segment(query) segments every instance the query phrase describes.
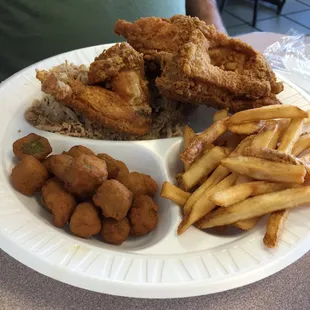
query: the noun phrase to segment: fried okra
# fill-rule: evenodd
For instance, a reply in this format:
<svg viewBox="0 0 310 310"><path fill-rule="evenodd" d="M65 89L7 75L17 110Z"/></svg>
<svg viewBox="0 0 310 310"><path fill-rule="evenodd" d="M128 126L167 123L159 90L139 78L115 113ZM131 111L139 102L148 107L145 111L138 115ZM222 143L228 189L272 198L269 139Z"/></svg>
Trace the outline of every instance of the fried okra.
<svg viewBox="0 0 310 310"><path fill-rule="evenodd" d="M90 155L95 155L95 153L93 151L86 147L81 145L77 145L70 148L70 149L66 154L71 156L75 158L81 155L81 154Z"/></svg>
<svg viewBox="0 0 310 310"><path fill-rule="evenodd" d="M54 175L64 182L66 187L68 191L75 194L81 198L87 198L92 197L98 187L106 180L108 175L107 168L105 162L101 160L95 156L82 154L76 158L74 158L69 155L61 154L63 155L55 155L51 161L51 169Z"/></svg>
<svg viewBox="0 0 310 310"><path fill-rule="evenodd" d="M36 192L40 190L43 185L48 178L48 173L46 169L42 163L32 156L26 156L13 168L11 176L12 183L14 188L23 194L30 196Z"/></svg>
<svg viewBox="0 0 310 310"><path fill-rule="evenodd" d="M158 207L155 203L152 198L146 195L142 195L134 198L131 208L128 214L128 218L130 223L131 228L130 231L130 235L137 236L142 236L147 234L156 228L158 221Z"/></svg>
<svg viewBox="0 0 310 310"><path fill-rule="evenodd" d="M53 224L57 227L63 227L69 220L77 204L74 196L65 189L64 184L55 177L53 177L46 182L42 188L42 197L41 201L42 201L44 207L51 211L53 215Z"/></svg>
<svg viewBox="0 0 310 310"><path fill-rule="evenodd" d="M107 179L108 175L107 167L104 161L101 160L95 156L83 154L76 158L75 158L64 180L67 189L71 192L77 195L82 198L88 198L93 196L97 188Z"/></svg>
<svg viewBox="0 0 310 310"><path fill-rule="evenodd" d="M94 235L95 235L101 231L101 220L97 209L91 202L85 202L78 205L74 211L71 217L70 222L70 229L73 234L79 237L85 238L89 238Z"/></svg>
<svg viewBox="0 0 310 310"><path fill-rule="evenodd" d="M116 159L116 163L119 169L119 172L116 179L121 182L122 179L129 174L129 170L125 163L121 161L117 160Z"/></svg>
<svg viewBox="0 0 310 310"><path fill-rule="evenodd" d="M16 157L20 160L29 155L33 156L35 158L40 161L44 160L52 151L51 145L47 139L43 137L33 133L31 133L26 136L20 139L19 139L13 143L13 151Z"/></svg>
<svg viewBox="0 0 310 310"><path fill-rule="evenodd" d="M54 156L56 155L51 155L49 156L42 161L42 163L50 175L52 174L51 165L51 161L53 156Z"/></svg>
<svg viewBox="0 0 310 310"><path fill-rule="evenodd" d="M122 244L127 238L129 234L130 230L130 225L127 216L119 221L111 218L107 218L103 220L102 224L101 235L103 240L108 243L118 245Z"/></svg>
<svg viewBox="0 0 310 310"><path fill-rule="evenodd" d="M120 170L120 169L116 160L112 157L107 154L103 153L101 153L96 156L100 159L103 160L104 160L107 166L108 174L108 179L116 179Z"/></svg>
<svg viewBox="0 0 310 310"><path fill-rule="evenodd" d="M156 193L158 189L158 186L151 176L144 174L136 172L131 172L126 176L119 181L124 185L136 196L143 195L147 195L151 197L153 197Z"/></svg>
<svg viewBox="0 0 310 310"><path fill-rule="evenodd" d="M44 164L47 165L52 173L53 174L58 178L64 182L74 161L73 157L70 156L66 154L62 154L58 155L53 155L48 158L51 158L46 160L50 161Z"/></svg>
<svg viewBox="0 0 310 310"><path fill-rule="evenodd" d="M122 184L116 180L108 180L103 183L98 189L96 193L93 198L95 205L101 208L102 212L105 217L110 217L119 220L123 219L127 214L132 202L133 195L131 191L129 190Z"/></svg>

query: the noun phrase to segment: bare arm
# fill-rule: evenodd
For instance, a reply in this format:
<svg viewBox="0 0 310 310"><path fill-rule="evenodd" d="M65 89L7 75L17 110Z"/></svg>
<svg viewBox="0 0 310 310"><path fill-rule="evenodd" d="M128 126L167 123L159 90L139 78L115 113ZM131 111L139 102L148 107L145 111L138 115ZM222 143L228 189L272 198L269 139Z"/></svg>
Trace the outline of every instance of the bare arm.
<svg viewBox="0 0 310 310"><path fill-rule="evenodd" d="M191 16L193 17L197 17L202 20L203 20L208 24L214 24L217 29L222 32L227 33L219 12L217 6L216 0L186 0L186 14Z"/></svg>

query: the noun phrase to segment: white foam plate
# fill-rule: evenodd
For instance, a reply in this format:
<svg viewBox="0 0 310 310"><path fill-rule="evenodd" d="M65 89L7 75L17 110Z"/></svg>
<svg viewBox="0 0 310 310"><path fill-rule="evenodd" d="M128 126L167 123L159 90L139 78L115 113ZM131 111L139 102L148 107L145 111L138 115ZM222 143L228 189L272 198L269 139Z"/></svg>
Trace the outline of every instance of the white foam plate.
<svg viewBox="0 0 310 310"><path fill-rule="evenodd" d="M263 222L249 232L226 236L219 236L192 228L181 236L177 236L176 231L181 218L179 207L157 195L156 200L159 205L159 223L157 229L147 236L127 241L121 246L108 245L96 239L84 240L73 236L64 230L54 227L51 223L51 216L38 202L35 198L26 197L18 193L11 187L9 176L14 163L12 144L15 140L31 132L35 132L48 138L52 145L54 152L61 152L76 144L82 144L97 152L105 152L125 162L131 170L150 174L161 185L164 180L174 181L174 177L180 168L178 156L182 146L182 138L176 138L150 141L128 142L99 141L67 137L37 130L24 121L24 111L32 102L34 98L41 96L40 84L35 78L35 68L49 68L66 60L78 64L89 64L107 45L77 50L50 58L31 66L16 74L0 85L0 244L2 249L22 263L39 272L57 280L79 287L99 292L123 296L147 298L169 298L193 296L218 292L238 287L257 281L275 273L297 260L310 249L310 208L301 208L291 211L277 250L270 250L264 247L262 240L265 230ZM305 109L310 109L309 98L303 91L285 79L285 90L278 96L284 103L297 105ZM191 125L197 130L201 130L210 124L213 110L202 106L191 119Z"/></svg>

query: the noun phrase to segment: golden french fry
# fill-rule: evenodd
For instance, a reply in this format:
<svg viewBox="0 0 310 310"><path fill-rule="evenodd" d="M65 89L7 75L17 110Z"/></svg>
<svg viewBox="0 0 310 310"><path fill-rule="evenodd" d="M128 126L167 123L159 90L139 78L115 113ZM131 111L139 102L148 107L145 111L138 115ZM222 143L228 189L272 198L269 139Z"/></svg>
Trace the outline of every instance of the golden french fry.
<svg viewBox="0 0 310 310"><path fill-rule="evenodd" d="M239 222L232 225L235 226L239 228L244 230L249 229L255 226L259 219L252 219L254 220L248 219L250 220L241 221L237 221ZM239 150L235 149L235 153L240 153L240 156L245 148L246 150L246 145L251 144L252 144L254 139L257 138L257 135L252 135L245 139ZM244 175L238 175L238 176L235 183L236 185L239 184L250 182L253 180L249 177ZM257 146L258 145L265 145L266 143L266 139L268 142L269 138L269 135L263 134L261 133L259 137L256 141ZM266 124L266 128L272 130L277 128L277 124L273 121L270 122ZM234 152L230 153L233 154Z"/></svg>
<svg viewBox="0 0 310 310"><path fill-rule="evenodd" d="M308 118L308 113L295 106L285 105L272 105L270 106L264 106L264 107L247 110L242 111L235 114L230 117L229 122L231 124L238 124L246 122L261 120L275 119L280 118Z"/></svg>
<svg viewBox="0 0 310 310"><path fill-rule="evenodd" d="M263 241L266 246L270 248L273 248L277 246L279 239L284 223L287 218L287 217L289 210L286 209L278 211L275 211L271 213L268 219L266 228L266 232L264 236Z"/></svg>
<svg viewBox="0 0 310 310"><path fill-rule="evenodd" d="M223 148L216 146L205 153L202 157L192 164L190 168L182 175L181 183L183 188L187 191L189 190L199 183L199 181L205 177L219 165L222 159L226 157L229 153L226 148Z"/></svg>
<svg viewBox="0 0 310 310"><path fill-rule="evenodd" d="M250 135L256 133L265 125L265 121L259 121L261 120L257 121L256 121L239 124L231 125L228 128L229 131L236 134L243 135Z"/></svg>
<svg viewBox="0 0 310 310"><path fill-rule="evenodd" d="M266 126L261 130L259 134L255 135L253 139L252 140L251 145L263 146L267 144L278 127L278 126L277 122L273 121L264 122ZM239 175L235 183L236 185L238 184L247 183L252 181L252 178L244 175ZM242 221L239 221L238 225L239 229L241 227L248 227L250 226L248 222L242 223ZM248 147L243 150L245 151Z"/></svg>
<svg viewBox="0 0 310 310"><path fill-rule="evenodd" d="M224 119L228 117L228 109L221 109L223 110L216 111L213 116L213 121L214 123L220 120Z"/></svg>
<svg viewBox="0 0 310 310"><path fill-rule="evenodd" d="M298 156L307 149L310 148L310 133L306 133L306 134L301 135L293 147L292 152L293 155Z"/></svg>
<svg viewBox="0 0 310 310"><path fill-rule="evenodd" d="M279 119L281 120L277 120L278 126L278 127L271 140L269 146L268 144L268 148L272 149L276 149L278 145L278 141L279 142L281 137L283 133L288 127L290 123L290 119Z"/></svg>
<svg viewBox="0 0 310 310"><path fill-rule="evenodd" d="M300 157L300 159L304 162L309 164L310 162L310 152L307 153Z"/></svg>
<svg viewBox="0 0 310 310"><path fill-rule="evenodd" d="M228 126L227 123L229 117L222 119L213 124L203 132L202 133L195 136L191 141L188 147L182 152L180 156L181 160L185 163L190 163L194 162L201 152L204 146L208 144L212 144L217 138L227 131Z"/></svg>
<svg viewBox="0 0 310 310"><path fill-rule="evenodd" d="M280 144L277 150L285 153L291 153L292 150L302 131L303 123L303 119L301 118L292 118L290 124L283 134L283 135L280 142Z"/></svg>
<svg viewBox="0 0 310 310"><path fill-rule="evenodd" d="M232 157L242 155L244 151L247 147L251 146L253 140L255 136L256 135L250 135L243 139L237 146L229 155L229 157Z"/></svg>
<svg viewBox="0 0 310 310"><path fill-rule="evenodd" d="M244 230L246 231L251 229L259 222L262 217L263 216L259 216L257 217L256 217L248 219L238 221L232 224L234 226L242 230Z"/></svg>
<svg viewBox="0 0 310 310"><path fill-rule="evenodd" d="M191 210L193 206L200 197L209 189L213 187L223 180L224 179L230 174L230 171L226 168L220 165L214 170L214 171L208 179L192 194L186 203L183 210L184 214L188 214Z"/></svg>
<svg viewBox="0 0 310 310"><path fill-rule="evenodd" d="M296 158L295 156L274 150L266 148L246 148L244 152L244 156L255 157L272 161L277 162L287 163L295 165L303 165L309 175L310 171L310 163L309 163L303 158Z"/></svg>
<svg viewBox="0 0 310 310"><path fill-rule="evenodd" d="M304 124L310 124L310 110L305 111L308 113L308 117L304 119Z"/></svg>
<svg viewBox="0 0 310 310"><path fill-rule="evenodd" d="M195 134L192 128L187 125L186 127L185 125L184 132L184 149L186 149L187 148L189 144L191 139L195 136ZM184 171L188 170L188 169L190 166L190 164L184 163Z"/></svg>
<svg viewBox="0 0 310 310"><path fill-rule="evenodd" d="M251 147L268 147L270 143L278 128L278 125L276 121L274 121L266 124L258 134L253 138L252 142Z"/></svg>
<svg viewBox="0 0 310 310"><path fill-rule="evenodd" d="M249 182L253 181L251 180L253 179L249 177L244 175L239 175L235 183L235 185L241 184Z"/></svg>
<svg viewBox="0 0 310 310"><path fill-rule="evenodd" d="M178 228L178 235L183 233L193 224L208 213L213 210L216 206L209 198L211 195L217 191L219 191L229 187L233 185L237 177L237 174L232 173L223 180L206 192L196 201L191 210L189 214L185 214L183 219L180 224Z"/></svg>
<svg viewBox="0 0 310 310"><path fill-rule="evenodd" d="M282 136L280 144L277 151L284 152L290 154L295 146L297 141L298 141L303 129L304 119L296 118L295 119L291 119L290 124L284 132ZM281 210L283 211L278 211L271 213L268 220L267 225L266 233L264 237L264 244L269 247L274 247L278 244L278 239L281 229L282 224L287 216L288 210Z"/></svg>
<svg viewBox="0 0 310 310"><path fill-rule="evenodd" d="M249 147L245 149L243 154L244 156L253 157L259 158L276 162L288 163L296 165L303 165L303 162L294 156L286 153L280 152L280 151L267 148L255 148Z"/></svg>
<svg viewBox="0 0 310 310"><path fill-rule="evenodd" d="M213 144L208 144L206 145L205 145L199 155L195 160L194 162L198 161L201 157L213 148L214 148L215 145ZM188 164L189 166L189 167L193 164Z"/></svg>
<svg viewBox="0 0 310 310"><path fill-rule="evenodd" d="M242 140L233 152L231 152L229 156L233 156L242 155L243 151L252 144L252 142L255 137L255 135L251 135ZM249 177L244 175L238 175L235 184L237 184L249 182L253 179ZM241 220L238 224L239 224L239 227L244 226L249 224L245 223L243 224Z"/></svg>
<svg viewBox="0 0 310 310"><path fill-rule="evenodd" d="M208 144L204 146L202 150L202 154L204 154L209 151L216 146L213 144Z"/></svg>
<svg viewBox="0 0 310 310"><path fill-rule="evenodd" d="M165 181L162 186L161 192L160 195L162 197L170 200L176 203L181 206L184 206L186 202L189 198L192 195L189 193L184 191L170 183L166 181Z"/></svg>
<svg viewBox="0 0 310 310"><path fill-rule="evenodd" d="M261 147L268 146L272 143L277 143L280 133L279 128L281 128L279 122L272 120L270 121L265 121L265 125L260 132L256 135L252 141L251 145L256 145L254 146ZM245 230L249 230L253 228L259 221L262 217L256 217L254 218L245 220L241 220L233 224L232 225L240 229ZM240 184L250 182L252 181L252 178L244 175L240 175L237 180L235 184ZM254 196L254 191L250 194ZM235 202L243 201L243 199L240 200ZM279 136L275 138L276 134ZM244 197L245 199L249 197ZM276 142L275 141L276 138Z"/></svg>
<svg viewBox="0 0 310 310"><path fill-rule="evenodd" d="M210 197L210 200L214 202L217 205L223 207L228 207L239 202L244 200L251 196L255 196L282 190L295 186L296 185L285 183L275 183L260 181L253 181L253 182L238 184L226 189L222 191L217 192Z"/></svg>
<svg viewBox="0 0 310 310"><path fill-rule="evenodd" d="M290 130L286 130L287 127L289 127L289 120L284 119L277 122L273 121L266 121L266 125L264 127L254 138L251 145L258 148L271 147L272 149L276 148L280 136L283 131L287 132L286 133L286 137L288 138L290 133L297 127L295 123L291 122ZM290 185L281 183L265 183L269 185L259 185L263 188L259 188L255 193L255 188L252 187L253 191L248 197L245 195L249 193L249 187L256 182L252 182L252 183L248 185L244 184L244 189L248 189L243 192L241 187L239 192L233 192L229 195L236 198L236 201L232 201L231 204L239 202L249 197L280 190L287 188ZM248 230L254 227L261 218L262 217L251 218L253 219L241 220L232 225L235 226L239 228L239 229ZM294 140L290 143L293 144ZM246 151L248 148L244 150ZM271 186L268 184L272 184Z"/></svg>
<svg viewBox="0 0 310 310"><path fill-rule="evenodd" d="M284 132L281 139L280 144L278 148L278 151L290 154L295 147L296 141L300 141L300 136L302 132L303 128L304 120L303 118L293 118L290 122L289 126ZM275 247L278 242L278 238L281 230L281 226L287 216L288 210L283 210L281 211L273 212L270 216L267 225L266 233L264 237L264 244L269 247ZM295 150L296 151L302 150L298 154L298 155L305 149L301 149L301 142Z"/></svg>
<svg viewBox="0 0 310 310"><path fill-rule="evenodd" d="M249 198L230 207L226 208L220 208L210 213L206 216L196 223L196 227L202 228L202 229L232 224L238 221L256 217L276 211L285 209L289 209L309 203L310 203L310 186L304 186L304 187L289 189L272 193L257 196Z"/></svg>
<svg viewBox="0 0 310 310"><path fill-rule="evenodd" d="M263 180L273 182L277 182L292 183L303 184L306 173L305 168L301 165L295 165L287 163L282 163L276 162L254 157L239 156L237 157L228 157L222 160L221 163L223 166L234 172L248 176L258 180Z"/></svg>

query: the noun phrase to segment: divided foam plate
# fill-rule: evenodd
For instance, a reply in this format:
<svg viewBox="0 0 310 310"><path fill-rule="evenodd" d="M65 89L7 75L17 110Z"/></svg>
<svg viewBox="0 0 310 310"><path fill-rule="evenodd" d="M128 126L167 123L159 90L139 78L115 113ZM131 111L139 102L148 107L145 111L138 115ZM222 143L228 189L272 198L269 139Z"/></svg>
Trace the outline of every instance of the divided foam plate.
<svg viewBox="0 0 310 310"><path fill-rule="evenodd" d="M55 227L51 223L51 215L41 207L36 199L23 196L11 188L9 176L15 162L12 150L12 142L32 131L49 139L55 153L59 153L75 145L80 144L90 148L96 153L105 152L126 163L131 171L137 171L151 175L161 187L162 183L167 180L174 183L176 174L182 166L179 160L179 154L182 147L182 138L175 138L149 141L123 142L95 140L68 137L37 130L24 121L24 110L32 104L33 99L41 95L40 84L35 78L35 68L43 69L62 63L65 59L77 64L88 63L104 48L100 46L71 52L51 58L29 67L10 78L0 86L0 231L0 242L1 248L23 263L44 274L64 282L87 289L111 294L135 297L161 298L184 297L212 293L240 286L259 280L284 268L310 249L310 209L304 208L293 210L290 214L278 247L275 251L266 249L262 242L265 226L263 221L249 232L220 236L207 232L200 231L193 227L181 236L177 236L176 230L181 218L180 207L171 202L160 198L158 193L155 199L159 207L159 224L155 231L144 237L130 239L120 246L109 245L95 238L86 240L73 236L66 231ZM297 105L304 109L310 109L309 97L290 82L285 81L285 91L278 96L284 103ZM212 120L213 110L206 107L200 107L191 118L191 124L197 132L209 126Z"/></svg>

